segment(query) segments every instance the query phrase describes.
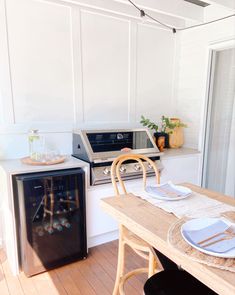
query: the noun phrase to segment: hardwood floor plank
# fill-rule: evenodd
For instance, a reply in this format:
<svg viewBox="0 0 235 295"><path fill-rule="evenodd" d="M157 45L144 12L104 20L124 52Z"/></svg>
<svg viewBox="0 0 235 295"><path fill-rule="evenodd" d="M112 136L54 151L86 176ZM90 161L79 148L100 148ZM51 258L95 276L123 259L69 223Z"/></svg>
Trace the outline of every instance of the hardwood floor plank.
<svg viewBox="0 0 235 295"><path fill-rule="evenodd" d="M100 248L96 247L98 248L93 248L92 254L91 252L90 255L93 255L99 259L100 263L104 268L107 272L113 279L114 281L116 274L116 269L113 265L112 261L111 261L109 256L103 253L104 252L100 250Z"/></svg>
<svg viewBox="0 0 235 295"><path fill-rule="evenodd" d="M71 277L74 282L79 289L82 295L84 294L89 295L96 295L95 291L89 283L76 266L72 266L74 267L71 267Z"/></svg>
<svg viewBox="0 0 235 295"><path fill-rule="evenodd" d="M63 284L64 283L60 281L57 275L55 270L51 270L53 271L50 271L50 276L53 282L53 284L56 288L57 291L59 295L68 295L68 294L65 289Z"/></svg>
<svg viewBox="0 0 235 295"><path fill-rule="evenodd" d="M92 248L90 251L89 259L89 263L90 262L92 266L92 270L99 279L104 285L109 293L110 294L112 294L114 283L114 279L109 276L109 275L102 266L97 258L92 254L93 252Z"/></svg>
<svg viewBox="0 0 235 295"><path fill-rule="evenodd" d="M136 254L135 252L128 247L126 247L125 267L125 272L131 271L132 270L136 268L147 267L147 262ZM147 279L147 274L138 274L140 275L136 275L129 279L130 283L139 291L143 286L145 282ZM109 250L112 254L116 260L116 264L115 265L117 264L117 258L118 252L117 241L115 241L110 243L110 245L104 245L104 247L108 247Z"/></svg>
<svg viewBox="0 0 235 295"><path fill-rule="evenodd" d="M116 275L117 257L118 256L113 255L113 253L109 251L109 247L113 246L111 244L107 245L105 244L101 246L103 247L98 247L95 249L93 250L97 250L100 254L101 255L103 255L104 260L102 264L104 267L108 267L108 273L112 274L112 276L115 280ZM139 295L144 293L142 291L143 285L140 285L140 283L134 276L132 279L128 280L126 284L125 285L127 295ZM141 289L141 293L140 291Z"/></svg>
<svg viewBox="0 0 235 295"><path fill-rule="evenodd" d="M1 263L0 261L0 294L3 295L8 295L10 294L9 291L6 280L3 270Z"/></svg>
<svg viewBox="0 0 235 295"><path fill-rule="evenodd" d="M6 260L6 256L4 250L2 249L0 249L0 294L4 295L8 295L10 294L7 284L6 279L2 265L2 261Z"/></svg>
<svg viewBox="0 0 235 295"><path fill-rule="evenodd" d="M63 287L62 283L61 283L56 275L54 269L53 271L49 271L44 273L33 276L32 278L34 282L38 294L43 295L67 295L67 293Z"/></svg>
<svg viewBox="0 0 235 295"><path fill-rule="evenodd" d="M3 254L1 253L1 258L0 256L3 271L5 276L7 285L10 295L25 295L22 288L18 277L17 276L13 276L12 274L7 260L2 256Z"/></svg>
<svg viewBox="0 0 235 295"><path fill-rule="evenodd" d="M58 268L55 270L59 279L63 285L66 291L69 295L82 295L81 291L80 290L72 278L71 274L70 265L66 266L68 265Z"/></svg>
<svg viewBox="0 0 235 295"><path fill-rule="evenodd" d="M126 267L126 271L130 271L136 268L148 267L148 264L146 260L145 260L134 252L130 247L126 246ZM111 250L114 255L117 255L118 251L118 242L117 240L115 241L110 242L112 245L112 247L110 247L110 252ZM139 280L143 286L147 279L147 274L140 274L137 276L134 277Z"/></svg>
<svg viewBox="0 0 235 295"><path fill-rule="evenodd" d="M74 263L28 278L22 273L18 276L12 276L4 251L0 250L0 295L111 295L113 290L116 274L117 256L118 246L117 241L115 241L89 249L89 255L86 260L78 261ZM137 277L135 276L126 282L125 287L126 295L143 295L143 286L145 279ZM143 261L137 257L131 250L127 250L127 270L143 266Z"/></svg>
<svg viewBox="0 0 235 295"><path fill-rule="evenodd" d="M22 288L25 295L39 295L39 293L38 293L34 283L33 278L27 278L23 272L22 271L18 277L21 285L21 289Z"/></svg>
<svg viewBox="0 0 235 295"><path fill-rule="evenodd" d="M86 260L80 261L72 266L78 270L87 281L94 290L97 295L96 290L99 290L100 294L105 295L110 295L105 287L93 271L91 266L89 262L89 255L88 258Z"/></svg>

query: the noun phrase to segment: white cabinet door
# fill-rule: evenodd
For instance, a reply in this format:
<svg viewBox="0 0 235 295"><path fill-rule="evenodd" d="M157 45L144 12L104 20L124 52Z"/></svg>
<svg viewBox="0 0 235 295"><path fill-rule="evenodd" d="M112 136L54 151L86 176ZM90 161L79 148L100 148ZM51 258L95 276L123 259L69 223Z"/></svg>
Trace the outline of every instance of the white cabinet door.
<svg viewBox="0 0 235 295"><path fill-rule="evenodd" d="M22 1L8 0L6 3L7 16L11 74L13 95L14 119L14 123L21 124L28 124L34 122L40 123L45 122L73 122L74 106L74 92L72 47L71 38L72 33L71 26L71 11L70 7L42 1L20 0Z"/></svg>
<svg viewBox="0 0 235 295"><path fill-rule="evenodd" d="M170 34L164 30L144 24L139 24L137 28L137 52L136 93L136 121L139 121L142 114L153 119L154 121L159 120L162 114L168 115L172 115L173 104L172 101L172 88L173 74L175 43L173 34Z"/></svg>
<svg viewBox="0 0 235 295"><path fill-rule="evenodd" d="M101 239L97 238L118 230L118 223L111 217L101 209L100 205L100 201L102 198L109 197L114 195L114 191L111 183L108 184L100 185L89 188L87 194L87 226L88 246L92 244L93 245L98 244ZM135 188L142 187L142 179L132 180L126 181L126 188L129 192L133 186Z"/></svg>
<svg viewBox="0 0 235 295"><path fill-rule="evenodd" d="M87 11L82 11L81 16L82 51L83 77L84 109L84 119L87 124L96 122L100 123L107 122L128 122L129 118L130 107L129 96L129 50L130 44L129 38L130 30L129 21L114 17L110 17L96 13L91 13Z"/></svg>
<svg viewBox="0 0 235 295"><path fill-rule="evenodd" d="M100 199L114 195L114 192L111 184L107 184L109 185L105 185L97 186L88 190L87 195L87 231L88 239L95 236L99 235L116 230L118 227L117 222L102 210L99 203Z"/></svg>
<svg viewBox="0 0 235 295"><path fill-rule="evenodd" d="M12 186L11 177L5 173L5 172L0 166L0 184L1 182L0 191L0 197L1 197L0 201L1 209L2 213L1 220L2 231L0 239L3 239L3 245L6 252L9 265L11 270L14 275L18 275L19 271L18 250L17 246L16 227L16 219L14 211L13 196L13 190Z"/></svg>
<svg viewBox="0 0 235 295"><path fill-rule="evenodd" d="M174 182L175 183L183 183L188 182L196 185L200 185L200 154L195 155L183 157L164 159L162 161L164 168L161 174L161 182L169 181L170 180Z"/></svg>

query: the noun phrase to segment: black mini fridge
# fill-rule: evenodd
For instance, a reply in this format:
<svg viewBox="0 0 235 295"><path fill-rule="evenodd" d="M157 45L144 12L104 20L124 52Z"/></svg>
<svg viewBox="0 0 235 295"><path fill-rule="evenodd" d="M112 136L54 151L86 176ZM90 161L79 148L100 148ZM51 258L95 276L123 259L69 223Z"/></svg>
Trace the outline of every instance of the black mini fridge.
<svg viewBox="0 0 235 295"><path fill-rule="evenodd" d="M70 169L17 175L13 177L14 197L14 202L16 218L16 224L18 231L18 247L20 255L20 264L22 269L27 276L31 276L44 271L87 257L86 217L85 196L85 172L80 168Z"/></svg>

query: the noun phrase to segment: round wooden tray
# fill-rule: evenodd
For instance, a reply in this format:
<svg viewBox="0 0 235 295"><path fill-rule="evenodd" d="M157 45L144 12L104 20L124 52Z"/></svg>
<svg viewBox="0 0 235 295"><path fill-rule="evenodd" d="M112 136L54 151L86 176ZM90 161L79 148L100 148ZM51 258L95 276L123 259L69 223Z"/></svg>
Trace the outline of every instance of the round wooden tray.
<svg viewBox="0 0 235 295"><path fill-rule="evenodd" d="M53 165L57 164L62 163L64 162L66 157L61 156L60 158L55 160L44 162L35 161L33 160L29 157L25 157L21 159L21 162L25 164L38 166Z"/></svg>

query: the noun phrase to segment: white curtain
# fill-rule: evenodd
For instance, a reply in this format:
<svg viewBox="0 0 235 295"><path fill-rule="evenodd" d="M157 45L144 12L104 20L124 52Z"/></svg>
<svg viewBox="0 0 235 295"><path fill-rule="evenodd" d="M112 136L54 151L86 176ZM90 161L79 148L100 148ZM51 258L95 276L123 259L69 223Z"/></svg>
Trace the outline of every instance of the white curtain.
<svg viewBox="0 0 235 295"><path fill-rule="evenodd" d="M204 183L207 188L235 197L235 49L228 49L226 50L216 52L215 59L214 70L210 84L211 88L209 110L208 108L207 143L205 153L206 155L204 169Z"/></svg>
<svg viewBox="0 0 235 295"><path fill-rule="evenodd" d="M225 194L235 197L235 98L234 96L233 113L231 128L230 139L228 154L228 159L226 179L225 188Z"/></svg>

